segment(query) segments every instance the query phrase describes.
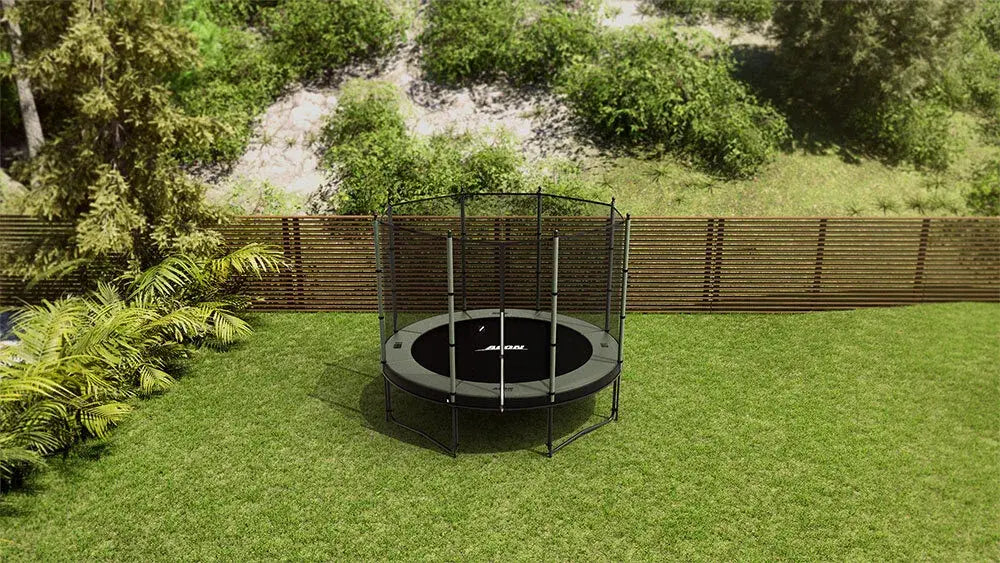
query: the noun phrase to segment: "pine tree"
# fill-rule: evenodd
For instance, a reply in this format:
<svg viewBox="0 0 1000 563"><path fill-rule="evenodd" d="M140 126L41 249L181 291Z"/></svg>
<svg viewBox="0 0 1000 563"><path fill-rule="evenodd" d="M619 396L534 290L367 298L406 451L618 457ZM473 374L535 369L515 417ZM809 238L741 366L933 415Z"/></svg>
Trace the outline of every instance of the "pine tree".
<svg viewBox="0 0 1000 563"><path fill-rule="evenodd" d="M172 76L197 63L197 43L189 32L171 23L177 4L169 0L73 0L62 12L66 20L29 22L37 29L49 29L54 40L33 53L23 66L31 74L37 96L54 109L45 116L51 136L37 156L13 171L31 185L24 204L24 212L45 218L74 221L76 229L72 241L52 241L45 249L32 248L32 255L6 264L36 274L52 267L90 263L99 258L113 258L119 267L137 268L152 263L168 252L205 253L218 245L218 235L205 227L220 219L220 212L204 203L204 186L184 173L174 156L179 147L209 144L217 127L210 119L187 116L176 106L167 85Z"/></svg>

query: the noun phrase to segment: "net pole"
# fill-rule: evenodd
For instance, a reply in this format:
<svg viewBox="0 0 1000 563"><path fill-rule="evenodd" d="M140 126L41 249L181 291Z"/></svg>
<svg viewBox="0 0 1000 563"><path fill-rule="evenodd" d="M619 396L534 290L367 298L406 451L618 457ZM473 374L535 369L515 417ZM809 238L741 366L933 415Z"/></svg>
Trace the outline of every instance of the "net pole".
<svg viewBox="0 0 1000 563"><path fill-rule="evenodd" d="M460 205L460 229L461 265L462 287L463 291L462 300L462 312L467 311L467 294L466 271L466 222L465 193L459 195Z"/></svg>
<svg viewBox="0 0 1000 563"><path fill-rule="evenodd" d="M500 391L499 398L501 413L505 405L505 379L504 368L505 354L504 350L505 344L505 282L504 274L505 266L505 246L501 241L500 248L499 263L500 299L499 306L499 377Z"/></svg>
<svg viewBox="0 0 1000 563"><path fill-rule="evenodd" d="M536 308L536 312L540 311L541 295L541 243L542 225L541 221L542 211L542 192L540 186L537 191L536 220Z"/></svg>
<svg viewBox="0 0 1000 563"><path fill-rule="evenodd" d="M610 333L611 304L612 300L612 286L614 263L615 214L615 198L612 197L610 206L609 225L608 248L608 263L606 293L606 305L604 329L605 333Z"/></svg>
<svg viewBox="0 0 1000 563"><path fill-rule="evenodd" d="M385 335L385 323L382 278L383 271L382 267L380 239L380 231L379 222L377 216L373 215L373 233L375 256L375 264L378 316L380 339L380 360L383 367L385 366L386 360L385 344L386 340Z"/></svg>
<svg viewBox="0 0 1000 563"><path fill-rule="evenodd" d="M556 229L553 239L553 267L551 297L550 343L549 398L551 403L555 403L556 354L557 350L557 329L558 285L559 247L559 233Z"/></svg>
<svg viewBox="0 0 1000 563"><path fill-rule="evenodd" d="M389 260L390 272L391 300L393 320L393 335L398 331L398 311L396 278L395 265L395 230L393 218L393 210L390 202L387 207L388 226L390 230L389 235Z"/></svg>
<svg viewBox="0 0 1000 563"><path fill-rule="evenodd" d="M457 386L456 361L455 349L456 345L455 340L455 303L454 280L453 247L453 233L449 230L446 244L447 258L448 320L449 356L450 398L450 402L454 405Z"/></svg>
<svg viewBox="0 0 1000 563"><path fill-rule="evenodd" d="M626 313L627 290L629 275L629 253L630 239L631 219L630 215L626 215L625 226L625 234L622 275L622 286L620 306L620 320L618 330L618 349L617 362L620 368L623 362L623 342Z"/></svg>

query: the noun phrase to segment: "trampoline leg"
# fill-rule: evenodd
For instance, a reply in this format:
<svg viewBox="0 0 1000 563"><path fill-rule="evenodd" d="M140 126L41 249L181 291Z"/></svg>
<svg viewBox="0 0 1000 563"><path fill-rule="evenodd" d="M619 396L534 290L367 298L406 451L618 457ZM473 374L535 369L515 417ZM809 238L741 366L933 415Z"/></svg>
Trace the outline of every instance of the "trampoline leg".
<svg viewBox="0 0 1000 563"><path fill-rule="evenodd" d="M608 416L598 415L600 419L597 423L580 430L553 447L551 438L552 428L552 412L555 407L548 407L548 432L549 432L547 444L548 448L548 457L553 457L554 454L566 446L580 438L609 423L617 420L618 416L618 402L620 383L620 376L614 380L612 387L612 404L611 411Z"/></svg>
<svg viewBox="0 0 1000 563"><path fill-rule="evenodd" d="M453 457L457 454L458 444L458 409L456 406L452 406L451 410L452 412L452 437L451 452L450 452Z"/></svg>
<svg viewBox="0 0 1000 563"><path fill-rule="evenodd" d="M551 458L554 452L553 451L552 437L553 429L553 413L554 407L550 406L547 410L547 452L548 450L547 456Z"/></svg>
<svg viewBox="0 0 1000 563"><path fill-rule="evenodd" d="M392 420L391 414L392 410L391 397L391 386L389 380L384 378L384 383L385 407L386 421L389 422Z"/></svg>
<svg viewBox="0 0 1000 563"><path fill-rule="evenodd" d="M619 375L615 380L613 385L612 396L612 416L613 420L617 421L619 417L619 404L620 388L621 376Z"/></svg>

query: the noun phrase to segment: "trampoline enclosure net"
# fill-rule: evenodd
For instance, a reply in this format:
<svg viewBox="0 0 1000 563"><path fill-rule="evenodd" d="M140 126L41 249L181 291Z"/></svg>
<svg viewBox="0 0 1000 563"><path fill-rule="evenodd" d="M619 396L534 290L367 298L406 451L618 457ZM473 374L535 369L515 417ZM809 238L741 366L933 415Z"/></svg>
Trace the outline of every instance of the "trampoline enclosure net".
<svg viewBox="0 0 1000 563"><path fill-rule="evenodd" d="M386 338L420 320L448 313L447 278L447 234L452 231L455 311L499 308L551 311L551 291L555 260L553 250L555 233L559 235L557 312L604 328L617 339L620 310L622 273L625 245L625 220L611 205L543 194L464 194L392 205L379 219L380 232L378 250L382 271L383 303L386 320Z"/></svg>

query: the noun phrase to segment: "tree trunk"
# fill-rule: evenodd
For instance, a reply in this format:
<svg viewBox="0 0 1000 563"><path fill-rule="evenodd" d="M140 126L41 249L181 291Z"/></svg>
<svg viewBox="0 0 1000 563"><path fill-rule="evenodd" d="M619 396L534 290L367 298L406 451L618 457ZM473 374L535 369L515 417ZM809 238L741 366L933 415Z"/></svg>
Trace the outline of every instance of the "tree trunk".
<svg viewBox="0 0 1000 563"><path fill-rule="evenodd" d="M34 157L37 153L44 140L41 124L31 88L30 79L22 73L16 73L16 84L20 105L21 114L26 136L29 157ZM22 65L25 60L22 48L22 38L19 24L6 16L4 20L7 26L11 55L15 67ZM13 10L15 0L0 0L0 5L6 15Z"/></svg>

